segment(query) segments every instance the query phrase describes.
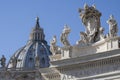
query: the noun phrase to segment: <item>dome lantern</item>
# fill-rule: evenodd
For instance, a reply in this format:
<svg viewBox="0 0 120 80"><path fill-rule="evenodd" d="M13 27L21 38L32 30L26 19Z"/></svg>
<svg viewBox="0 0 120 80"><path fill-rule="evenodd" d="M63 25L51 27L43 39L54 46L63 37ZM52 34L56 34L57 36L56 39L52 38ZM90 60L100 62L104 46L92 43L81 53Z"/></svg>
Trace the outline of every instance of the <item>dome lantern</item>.
<svg viewBox="0 0 120 80"><path fill-rule="evenodd" d="M30 40L34 41L35 40L39 41L43 41L45 37L44 31L43 28L40 27L39 22L39 17L36 18L36 24L34 28L33 26L32 32L30 34Z"/></svg>

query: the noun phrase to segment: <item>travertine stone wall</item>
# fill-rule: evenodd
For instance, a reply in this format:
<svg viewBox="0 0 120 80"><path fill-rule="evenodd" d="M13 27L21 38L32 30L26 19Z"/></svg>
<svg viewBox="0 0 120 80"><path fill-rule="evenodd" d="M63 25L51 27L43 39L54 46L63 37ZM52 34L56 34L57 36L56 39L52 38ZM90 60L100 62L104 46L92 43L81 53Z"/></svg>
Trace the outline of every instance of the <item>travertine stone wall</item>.
<svg viewBox="0 0 120 80"><path fill-rule="evenodd" d="M91 76L97 75L105 73L107 73L115 71L120 70L120 56L116 56L118 57L111 58L100 60L93 61L80 64L74 65L68 66L70 67L67 66L63 68L60 70L62 75L61 74L61 79L64 80L72 80L70 79L74 80L75 78L75 80L81 78Z"/></svg>

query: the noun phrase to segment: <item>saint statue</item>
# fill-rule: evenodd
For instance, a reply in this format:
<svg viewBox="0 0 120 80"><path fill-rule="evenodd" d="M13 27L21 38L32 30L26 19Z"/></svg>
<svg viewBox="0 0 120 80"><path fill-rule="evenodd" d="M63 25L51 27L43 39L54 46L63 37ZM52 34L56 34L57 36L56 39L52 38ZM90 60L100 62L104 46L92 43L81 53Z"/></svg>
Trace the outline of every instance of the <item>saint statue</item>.
<svg viewBox="0 0 120 80"><path fill-rule="evenodd" d="M56 43L57 41L56 36L53 36L53 38L50 42L50 50L53 54L54 55L57 53L58 49L57 45L56 47Z"/></svg>
<svg viewBox="0 0 120 80"><path fill-rule="evenodd" d="M70 44L68 40L68 34L69 34L71 30L70 29L67 25L65 25L61 35L61 38L60 39L63 45L66 46L70 46Z"/></svg>
<svg viewBox="0 0 120 80"><path fill-rule="evenodd" d="M100 32L100 40L101 40L105 39L104 30L103 26L102 28L101 26L99 30Z"/></svg>
<svg viewBox="0 0 120 80"><path fill-rule="evenodd" d="M118 30L118 28L116 20L115 20L113 15L111 15L107 22L109 25L109 36L112 37L117 36Z"/></svg>
<svg viewBox="0 0 120 80"><path fill-rule="evenodd" d="M56 35L54 35L52 41L50 42L51 44L51 46L56 46L57 38L56 40Z"/></svg>
<svg viewBox="0 0 120 80"><path fill-rule="evenodd" d="M12 68L15 68L17 64L17 58L15 57L10 60L12 60L11 64L12 62Z"/></svg>
<svg viewBox="0 0 120 80"><path fill-rule="evenodd" d="M6 63L6 59L3 54L1 60L0 58L1 64L2 65L0 66L5 67Z"/></svg>
<svg viewBox="0 0 120 80"><path fill-rule="evenodd" d="M81 44L79 45L84 46L88 44L89 43L86 33L82 32L80 32L80 38L81 38L78 42L77 40L77 44Z"/></svg>

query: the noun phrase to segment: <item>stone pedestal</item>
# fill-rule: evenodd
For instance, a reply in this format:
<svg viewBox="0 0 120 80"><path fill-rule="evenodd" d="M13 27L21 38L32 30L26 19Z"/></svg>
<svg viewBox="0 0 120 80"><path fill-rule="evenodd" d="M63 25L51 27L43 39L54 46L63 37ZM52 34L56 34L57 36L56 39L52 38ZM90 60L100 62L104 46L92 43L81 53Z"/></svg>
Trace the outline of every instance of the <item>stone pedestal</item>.
<svg viewBox="0 0 120 80"><path fill-rule="evenodd" d="M71 56L72 51L71 53L72 49L72 46L65 46L67 47L63 47L61 50L61 59L64 59L72 57Z"/></svg>

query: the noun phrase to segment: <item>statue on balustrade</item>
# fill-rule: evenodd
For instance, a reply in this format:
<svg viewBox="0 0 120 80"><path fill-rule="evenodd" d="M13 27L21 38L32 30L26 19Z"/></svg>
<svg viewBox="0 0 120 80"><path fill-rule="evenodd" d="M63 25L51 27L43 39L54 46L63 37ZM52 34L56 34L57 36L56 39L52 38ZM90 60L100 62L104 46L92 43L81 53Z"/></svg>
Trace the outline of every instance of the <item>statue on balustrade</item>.
<svg viewBox="0 0 120 80"><path fill-rule="evenodd" d="M84 46L88 44L89 43L86 33L82 32L80 32L80 38L81 38L78 42L77 40L77 44L81 44L79 45Z"/></svg>
<svg viewBox="0 0 120 80"><path fill-rule="evenodd" d="M15 57L11 59L12 68L16 68L17 62L17 58Z"/></svg>
<svg viewBox="0 0 120 80"><path fill-rule="evenodd" d="M70 44L68 40L68 36L71 30L70 29L67 25L65 25L61 35L60 39L62 43L65 47L68 46L70 46Z"/></svg>
<svg viewBox="0 0 120 80"><path fill-rule="evenodd" d="M107 22L109 25L109 35L110 37L114 37L117 36L118 30L118 26L116 20L115 20L113 15L111 15Z"/></svg>
<svg viewBox="0 0 120 80"><path fill-rule="evenodd" d="M3 54L1 60L0 58L1 64L2 65L0 66L5 67L6 63L6 59L4 55Z"/></svg>
<svg viewBox="0 0 120 80"><path fill-rule="evenodd" d="M60 48L56 45L57 41L56 35L55 34L50 42L50 51L51 51L53 55L58 54L62 53L60 52Z"/></svg>

